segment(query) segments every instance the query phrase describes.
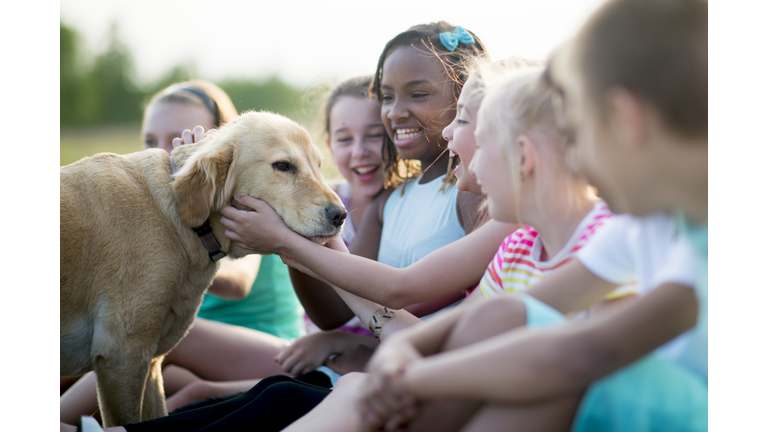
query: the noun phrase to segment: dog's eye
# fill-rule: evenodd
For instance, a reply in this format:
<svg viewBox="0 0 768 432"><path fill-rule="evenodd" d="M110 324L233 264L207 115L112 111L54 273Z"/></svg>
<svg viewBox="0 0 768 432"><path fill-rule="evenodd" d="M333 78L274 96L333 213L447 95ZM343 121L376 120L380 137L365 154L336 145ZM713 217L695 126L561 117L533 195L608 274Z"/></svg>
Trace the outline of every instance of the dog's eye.
<svg viewBox="0 0 768 432"><path fill-rule="evenodd" d="M287 162L276 162L272 164L273 169L277 170L278 171L286 172L291 171L289 172L295 173L296 172L296 168L294 166Z"/></svg>

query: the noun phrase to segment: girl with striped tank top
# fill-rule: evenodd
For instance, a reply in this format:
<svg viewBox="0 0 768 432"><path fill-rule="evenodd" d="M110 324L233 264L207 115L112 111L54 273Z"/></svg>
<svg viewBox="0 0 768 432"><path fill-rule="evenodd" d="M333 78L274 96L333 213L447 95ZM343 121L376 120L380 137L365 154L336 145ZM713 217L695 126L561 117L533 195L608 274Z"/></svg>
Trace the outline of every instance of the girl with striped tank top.
<svg viewBox="0 0 768 432"><path fill-rule="evenodd" d="M474 312L479 307L501 304L483 300L488 296L518 293L525 291L545 275L562 266L603 227L603 222L612 217L605 203L595 196L590 186L582 179L572 174L567 162L565 145L556 127L549 93L539 86L540 68L511 72L495 63L480 69L465 86L459 104L478 79L486 90L492 82L500 81L504 87L503 98L496 94L484 99L481 107L500 114L486 123L481 117L476 133L478 152L473 155L469 170L479 175L479 183L488 196L488 209L491 216L508 222L518 220L527 224L508 236L491 262L478 289L471 294L472 302L466 302L454 310L439 315L432 320L392 334L389 327L404 317L397 310L392 318L384 317L381 334L390 334L370 361L367 370L372 372L358 388L358 395L347 395L364 407L355 417L370 422L365 430L375 430L384 423L393 426L402 421L410 421L408 430L454 430L475 413L480 403L461 401L433 401L420 407L403 403L403 396L415 391L403 385L406 379L402 373L410 363L428 355L460 348L525 323L525 312L507 309L484 317ZM295 424L296 430L325 420L332 422L325 414L333 410L330 399ZM633 297L630 287L607 297L621 297L623 302ZM438 387L437 381L449 384L453 379L444 377L430 380L430 385ZM444 262L446 270L461 263ZM463 111L457 118L463 120L469 119ZM337 395L339 400L346 400L346 395ZM492 96L491 107L484 106ZM471 324L474 331L466 331Z"/></svg>
<svg viewBox="0 0 768 432"><path fill-rule="evenodd" d="M483 102L476 136L478 150L469 166L488 197L488 210L491 217L509 221L516 219L526 224L505 239L489 266L474 296L485 297L523 293L545 276L573 259L576 252L584 246L612 215L605 203L595 196L591 187L569 167L565 143L556 126L550 91L541 83L541 68L504 76ZM397 410L408 411L401 406L393 411L381 410L376 398L390 397L393 388L401 385L406 365L421 357L465 346L499 333L525 324L526 313L507 306L514 303L494 303L505 310L494 314L488 313L482 322L474 311L476 307L487 306L489 301L475 307L460 308L421 326L414 327L395 335L384 344L368 365L371 374L362 397L365 409L373 423L390 420ZM439 401L425 407L411 425L413 429L448 430L462 424L476 412L481 403L463 401ZM616 301L626 301L635 296L630 285L612 292L608 299L619 297ZM465 332L461 338L455 335L467 328L469 318L474 319L472 332ZM442 346L432 343L436 339L446 340Z"/></svg>

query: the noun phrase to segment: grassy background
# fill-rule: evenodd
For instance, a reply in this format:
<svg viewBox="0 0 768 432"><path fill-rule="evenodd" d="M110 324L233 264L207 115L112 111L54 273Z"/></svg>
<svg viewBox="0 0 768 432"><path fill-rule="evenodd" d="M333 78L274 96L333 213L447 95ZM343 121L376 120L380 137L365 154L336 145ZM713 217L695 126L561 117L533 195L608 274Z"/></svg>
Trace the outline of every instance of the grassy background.
<svg viewBox="0 0 768 432"><path fill-rule="evenodd" d="M98 153L108 152L120 154L126 154L142 150L142 143L140 135L141 128L139 124L130 126L107 126L91 128L63 129L60 133L60 166L68 165L84 157L91 156ZM319 137L313 137L314 142L324 155L322 171L326 179L342 179L341 175L334 164L329 151L323 140Z"/></svg>

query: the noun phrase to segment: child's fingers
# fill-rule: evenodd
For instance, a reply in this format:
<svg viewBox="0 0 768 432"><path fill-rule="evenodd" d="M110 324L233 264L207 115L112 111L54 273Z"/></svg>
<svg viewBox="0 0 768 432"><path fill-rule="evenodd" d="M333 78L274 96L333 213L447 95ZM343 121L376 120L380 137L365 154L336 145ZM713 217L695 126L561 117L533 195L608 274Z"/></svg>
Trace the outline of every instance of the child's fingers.
<svg viewBox="0 0 768 432"><path fill-rule="evenodd" d="M225 237L231 240L238 242L238 246L242 247L243 248L248 249L248 247L244 245L244 241L236 232L231 230L227 228L225 231Z"/></svg>
<svg viewBox="0 0 768 432"><path fill-rule="evenodd" d="M205 134L204 126L198 125L193 128L193 131L194 141L197 142L201 141L204 138Z"/></svg>
<svg viewBox="0 0 768 432"><path fill-rule="evenodd" d="M248 195L238 195L234 197L239 203L248 207L258 212L265 210L265 206L269 206L264 201L254 198Z"/></svg>
<svg viewBox="0 0 768 432"><path fill-rule="evenodd" d="M294 351L281 365L286 372L290 372L296 364L300 359L300 356L296 355Z"/></svg>
<svg viewBox="0 0 768 432"><path fill-rule="evenodd" d="M243 211L229 205L225 205L220 211L222 215L221 222L225 227L231 229L235 229L237 226L236 220Z"/></svg>
<svg viewBox="0 0 768 432"><path fill-rule="evenodd" d="M177 137L172 139L172 147L175 148L179 147L179 146L183 145L182 139Z"/></svg>
<svg viewBox="0 0 768 432"><path fill-rule="evenodd" d="M299 361L290 369L290 373L295 376L298 376L305 366L303 362Z"/></svg>
<svg viewBox="0 0 768 432"><path fill-rule="evenodd" d="M187 129L185 129L182 133L182 137L181 137L184 144L190 144L194 143L193 135L191 130Z"/></svg>
<svg viewBox="0 0 768 432"><path fill-rule="evenodd" d="M276 356L274 357L275 361L281 364L284 362L287 357L293 353L293 349L291 345L280 350Z"/></svg>

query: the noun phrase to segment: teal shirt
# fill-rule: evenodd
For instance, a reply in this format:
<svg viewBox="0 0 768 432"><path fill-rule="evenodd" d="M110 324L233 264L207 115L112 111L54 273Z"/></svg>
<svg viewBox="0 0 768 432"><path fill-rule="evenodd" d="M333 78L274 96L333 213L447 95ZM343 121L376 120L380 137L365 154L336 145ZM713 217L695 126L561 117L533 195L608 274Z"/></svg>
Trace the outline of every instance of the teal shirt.
<svg viewBox="0 0 768 432"><path fill-rule="evenodd" d="M701 371L704 376L705 382L708 381L708 269L708 221L700 225L696 225L688 219L681 215L677 215L676 220L679 232L695 252L699 259L700 265L700 274L695 288L698 301L699 301L699 313L693 337L701 348L698 357L704 360L698 360L698 362L691 361L695 368Z"/></svg>
<svg viewBox="0 0 768 432"><path fill-rule="evenodd" d="M235 300L223 299L206 292L198 316L206 319L249 328L271 334L286 339L292 339L304 335L303 320L304 311L293 289L286 265L282 263L279 257L275 255L269 255L261 257L261 262L257 276L248 295L243 300Z"/></svg>

